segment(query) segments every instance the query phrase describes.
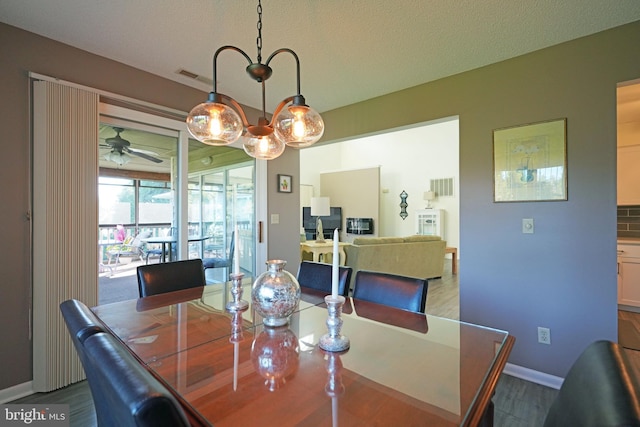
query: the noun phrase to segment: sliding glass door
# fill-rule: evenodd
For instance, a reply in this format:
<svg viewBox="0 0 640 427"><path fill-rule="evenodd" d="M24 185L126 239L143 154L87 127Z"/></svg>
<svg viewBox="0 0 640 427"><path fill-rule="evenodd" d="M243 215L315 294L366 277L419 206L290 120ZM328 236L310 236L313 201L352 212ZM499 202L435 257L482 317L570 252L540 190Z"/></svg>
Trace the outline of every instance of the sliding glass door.
<svg viewBox="0 0 640 427"><path fill-rule="evenodd" d="M255 253L256 243L255 232L256 228L255 219L255 204L254 165L253 162L236 167L227 171L227 216L232 218L233 226L237 229L236 244L238 247L239 263L241 271L247 276L255 276Z"/></svg>
<svg viewBox="0 0 640 427"><path fill-rule="evenodd" d="M235 239L242 272L247 276L253 275L255 267L255 208L254 161L246 161L203 171L189 178L189 213L190 229L202 230L209 238L198 247L194 247L195 252L190 252L206 258L226 258L230 256L231 240ZM228 279L229 269L218 269L214 271L207 271L207 279L211 281L224 281ZM236 228L239 234L232 234Z"/></svg>
<svg viewBox="0 0 640 427"><path fill-rule="evenodd" d="M124 240L140 236L147 240L141 247L140 256L130 255L128 262L134 261L139 264L191 258L228 257L233 230L238 227L237 243L241 267L246 276L254 275L256 246L255 235L255 161L246 155L242 149L230 147L212 147L188 138L185 123L109 105L102 105L99 145L99 199L100 215L99 240L101 268L101 282L123 276L125 259L115 265L108 255ZM229 271L225 268L207 272L207 279L211 283L228 280ZM135 278L135 265L131 265L129 274Z"/></svg>

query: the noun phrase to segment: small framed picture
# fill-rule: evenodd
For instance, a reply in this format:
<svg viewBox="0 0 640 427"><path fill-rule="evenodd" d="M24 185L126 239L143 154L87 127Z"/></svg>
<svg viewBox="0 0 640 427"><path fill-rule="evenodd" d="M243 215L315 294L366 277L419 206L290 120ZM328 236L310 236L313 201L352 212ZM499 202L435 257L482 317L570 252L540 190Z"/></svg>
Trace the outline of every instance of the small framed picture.
<svg viewBox="0 0 640 427"><path fill-rule="evenodd" d="M287 193L292 193L292 176L288 175L286 175L278 174L278 192Z"/></svg>

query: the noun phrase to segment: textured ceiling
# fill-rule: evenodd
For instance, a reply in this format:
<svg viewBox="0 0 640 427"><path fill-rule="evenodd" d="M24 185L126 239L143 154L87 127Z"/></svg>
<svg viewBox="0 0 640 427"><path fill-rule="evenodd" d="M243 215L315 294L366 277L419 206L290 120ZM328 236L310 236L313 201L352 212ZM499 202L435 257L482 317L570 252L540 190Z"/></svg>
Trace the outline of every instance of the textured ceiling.
<svg viewBox="0 0 640 427"><path fill-rule="evenodd" d="M276 48L291 48L298 54L301 64L301 88L308 104L321 112L476 68L640 19L640 1L636 0L357 0L263 0L263 62ZM0 21L207 91L211 86L175 73L184 69L209 79L212 75L212 55L218 47L229 44L241 47L254 61L256 57L256 1L238 0L1 0ZM247 105L261 109L259 84L249 79L243 71L248 62L238 53L230 51L220 54L218 68L218 90ZM280 100L295 93L295 66L291 55L280 54L271 62L275 74L267 83L267 111L271 111Z"/></svg>

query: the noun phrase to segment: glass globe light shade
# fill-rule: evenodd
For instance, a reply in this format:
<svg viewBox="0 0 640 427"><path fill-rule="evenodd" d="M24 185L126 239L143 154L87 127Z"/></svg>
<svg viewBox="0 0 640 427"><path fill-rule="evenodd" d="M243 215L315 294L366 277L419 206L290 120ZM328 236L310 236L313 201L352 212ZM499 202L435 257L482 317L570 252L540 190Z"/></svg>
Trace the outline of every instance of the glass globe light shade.
<svg viewBox="0 0 640 427"><path fill-rule="evenodd" d="M286 146L285 143L277 139L273 133L265 136L255 136L247 133L246 140L243 145L244 150L248 155L257 159L268 160L274 159L281 155L284 151Z"/></svg>
<svg viewBox="0 0 640 427"><path fill-rule="evenodd" d="M108 153L103 156L105 160L115 162L118 166L122 166L132 160L132 157L128 154L123 152L121 153L112 151Z"/></svg>
<svg viewBox="0 0 640 427"><path fill-rule="evenodd" d="M243 129L243 124L241 118L234 109L224 104L211 102L206 102L198 105L191 110L186 120L188 129L192 136L203 143L216 146L227 145L233 143L241 136Z"/></svg>
<svg viewBox="0 0 640 427"><path fill-rule="evenodd" d="M307 106L293 104L281 110L274 122L274 130L277 137L290 147L299 148L310 146L319 140L322 136L324 132L324 123L319 113Z"/></svg>

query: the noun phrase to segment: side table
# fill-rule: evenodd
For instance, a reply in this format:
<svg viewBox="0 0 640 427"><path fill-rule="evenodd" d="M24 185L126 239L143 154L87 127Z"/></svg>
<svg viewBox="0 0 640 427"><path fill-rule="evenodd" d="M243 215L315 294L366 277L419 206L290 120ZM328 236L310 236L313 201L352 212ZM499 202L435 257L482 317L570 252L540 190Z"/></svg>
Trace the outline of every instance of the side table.
<svg viewBox="0 0 640 427"><path fill-rule="evenodd" d="M326 240L325 242L321 243L313 241L300 242L301 256L302 259L302 252L307 252L312 254L314 262L320 262L321 257L324 263L324 254L331 254L333 250L333 240ZM340 259L339 264L344 267L346 260L346 254L344 250L344 246L349 245L349 243L343 242L339 242L339 253Z"/></svg>
<svg viewBox="0 0 640 427"><path fill-rule="evenodd" d="M448 253L452 254L452 260L451 264L452 274L457 274L457 248L453 247L446 247L445 250L445 254L449 254Z"/></svg>

